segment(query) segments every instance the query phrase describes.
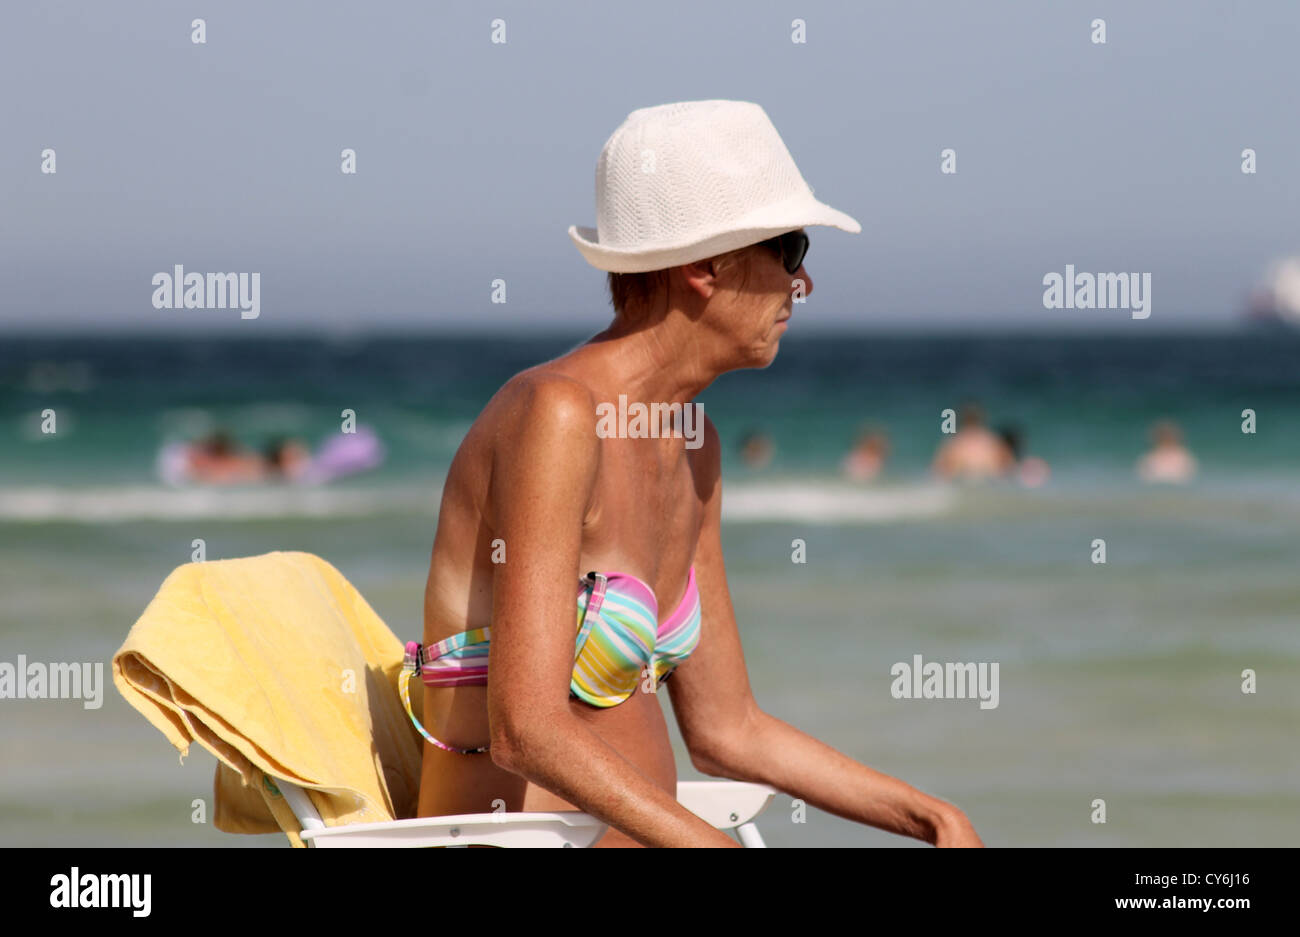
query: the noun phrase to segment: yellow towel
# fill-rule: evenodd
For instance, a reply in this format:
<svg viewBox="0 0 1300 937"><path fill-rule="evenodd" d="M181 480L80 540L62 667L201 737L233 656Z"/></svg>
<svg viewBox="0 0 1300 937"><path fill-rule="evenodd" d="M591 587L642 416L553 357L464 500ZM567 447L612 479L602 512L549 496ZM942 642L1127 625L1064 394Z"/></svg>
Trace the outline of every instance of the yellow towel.
<svg viewBox="0 0 1300 937"><path fill-rule="evenodd" d="M113 659L116 688L183 753L196 740L219 759L215 783L214 825L227 832L264 833L282 829L297 847L299 826L272 780L281 777L304 787L326 826L409 818L417 812L421 741L405 712L396 688L404 647L346 578L328 562L305 552L274 552L262 556L187 564L172 571Z"/></svg>

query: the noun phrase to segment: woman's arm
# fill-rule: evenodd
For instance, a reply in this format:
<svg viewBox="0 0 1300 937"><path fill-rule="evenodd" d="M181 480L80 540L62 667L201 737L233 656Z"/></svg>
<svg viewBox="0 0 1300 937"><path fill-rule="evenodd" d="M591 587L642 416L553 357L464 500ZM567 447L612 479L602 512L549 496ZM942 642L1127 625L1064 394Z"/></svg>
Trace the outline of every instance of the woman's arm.
<svg viewBox="0 0 1300 937"><path fill-rule="evenodd" d="M984 846L969 820L959 808L927 794L898 779L867 767L790 725L757 709L745 735L734 738L720 761L696 762L696 767L704 773L768 784L827 812L897 834L913 837L941 847Z"/></svg>
<svg viewBox="0 0 1300 937"><path fill-rule="evenodd" d="M489 489L493 534L505 540L506 562L494 571L492 630L489 652L488 708L491 733L490 750L494 763L547 789L641 843L651 846L739 846L733 839L682 807L673 795L655 784L571 713L569 699L574 652L575 604L583 522L595 483L599 446L595 433L595 406L587 390L568 379L526 376L505 393Z"/></svg>
<svg viewBox="0 0 1300 937"><path fill-rule="evenodd" d="M721 499L720 448L715 428L706 420L705 446L700 449L707 499L695 560L696 578L701 597L703 625L700 643L691 658L678 667L667 684L676 716L694 766L705 774L767 784L828 812L894 833L915 837L939 846L982 846L964 812L901 781L867 767L758 708L752 695L726 579L720 536Z"/></svg>

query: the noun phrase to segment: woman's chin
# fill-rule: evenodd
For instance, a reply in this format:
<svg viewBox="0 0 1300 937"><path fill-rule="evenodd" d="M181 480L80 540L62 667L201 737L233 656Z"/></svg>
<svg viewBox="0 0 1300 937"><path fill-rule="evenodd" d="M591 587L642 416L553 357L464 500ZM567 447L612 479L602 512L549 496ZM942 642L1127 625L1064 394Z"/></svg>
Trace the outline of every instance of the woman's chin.
<svg viewBox="0 0 1300 937"><path fill-rule="evenodd" d="M751 367L760 369L765 368L772 364L779 352L779 346L780 336L779 334L772 337L766 347L755 362Z"/></svg>

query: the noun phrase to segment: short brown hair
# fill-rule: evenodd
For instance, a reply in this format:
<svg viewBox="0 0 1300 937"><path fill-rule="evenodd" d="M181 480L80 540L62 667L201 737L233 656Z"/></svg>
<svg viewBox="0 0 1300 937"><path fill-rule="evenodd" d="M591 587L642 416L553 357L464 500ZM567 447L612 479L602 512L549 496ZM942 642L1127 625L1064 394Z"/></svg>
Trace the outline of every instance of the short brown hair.
<svg viewBox="0 0 1300 937"><path fill-rule="evenodd" d="M667 268L643 273L609 273L607 279L611 303L616 313L626 313L630 307L636 307L644 313L658 294L667 290L669 280ZM740 262L742 269L742 286L748 283L750 268L749 263L742 263L742 255L756 245L751 245L709 258L715 262L727 265Z"/></svg>
<svg viewBox="0 0 1300 937"><path fill-rule="evenodd" d="M648 272L634 273L608 273L608 284L611 302L616 313L623 313L633 305L643 309L647 307L661 290L666 290L668 283L668 269L663 269Z"/></svg>

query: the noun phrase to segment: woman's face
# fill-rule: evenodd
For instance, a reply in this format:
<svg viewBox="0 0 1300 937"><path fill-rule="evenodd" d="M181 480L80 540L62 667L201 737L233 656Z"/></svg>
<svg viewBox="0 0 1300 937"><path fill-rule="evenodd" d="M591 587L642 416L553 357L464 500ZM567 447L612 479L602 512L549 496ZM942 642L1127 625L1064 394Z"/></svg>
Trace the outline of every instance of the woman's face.
<svg viewBox="0 0 1300 937"><path fill-rule="evenodd" d="M722 265L718 274L717 289L710 299L704 319L730 341L740 359L735 367L766 367L776 356L780 339L788 330L796 293L808 296L814 288L811 279L802 264L794 275L788 274L775 252L761 245L754 245L735 257L737 262Z"/></svg>

